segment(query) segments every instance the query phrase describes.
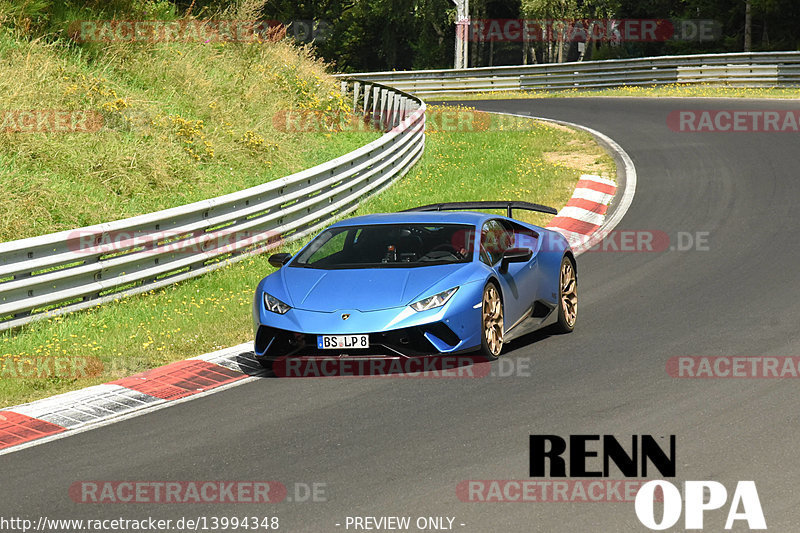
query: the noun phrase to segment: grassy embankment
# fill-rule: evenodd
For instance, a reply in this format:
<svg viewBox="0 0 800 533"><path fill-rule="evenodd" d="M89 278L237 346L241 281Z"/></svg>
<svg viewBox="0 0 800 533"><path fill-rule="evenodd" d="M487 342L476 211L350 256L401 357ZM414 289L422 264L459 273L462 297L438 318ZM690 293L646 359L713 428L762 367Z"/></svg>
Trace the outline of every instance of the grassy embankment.
<svg viewBox="0 0 800 533"><path fill-rule="evenodd" d="M25 38L0 23L0 109L7 124L0 128L0 241L6 241L133 216L237 191L313 166L354 149L379 136L371 132L305 133L282 131L280 118L286 109L315 110L333 117L348 110L348 104L338 91L338 82L325 72L327 67L287 40L249 43L199 42L161 44L125 43L76 45L63 39ZM22 110L66 110L101 114L103 127L97 132L32 133L8 131Z"/></svg>

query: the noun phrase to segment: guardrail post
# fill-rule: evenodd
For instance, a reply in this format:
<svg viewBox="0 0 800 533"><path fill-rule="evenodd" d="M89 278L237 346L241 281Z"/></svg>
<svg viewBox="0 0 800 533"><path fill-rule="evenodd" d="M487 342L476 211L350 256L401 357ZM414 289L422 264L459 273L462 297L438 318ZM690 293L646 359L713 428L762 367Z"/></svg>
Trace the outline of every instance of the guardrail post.
<svg viewBox="0 0 800 533"><path fill-rule="evenodd" d="M394 111L395 103L395 95L391 90L387 96L387 105L385 121L385 125L386 131L390 131L394 126L394 121L395 115Z"/></svg>
<svg viewBox="0 0 800 533"><path fill-rule="evenodd" d="M363 105L362 116L366 117L369 106L369 104L371 93L372 85L366 84L364 91L364 98Z"/></svg>
<svg viewBox="0 0 800 533"><path fill-rule="evenodd" d="M360 91L360 83L356 81L353 85L353 103L352 110L355 112L358 108L358 100Z"/></svg>
<svg viewBox="0 0 800 533"><path fill-rule="evenodd" d="M380 101L380 105L379 126L382 131L385 131L386 115L386 111L388 103L388 95L390 94L387 89L381 87Z"/></svg>
<svg viewBox="0 0 800 533"><path fill-rule="evenodd" d="M394 97L392 128L396 128L400 123L400 113L401 105L400 96L399 94Z"/></svg>
<svg viewBox="0 0 800 533"><path fill-rule="evenodd" d="M373 90L373 99L371 115L371 123L373 127L377 127L377 119L380 102L379 104L379 98L381 89L376 86Z"/></svg>
<svg viewBox="0 0 800 533"><path fill-rule="evenodd" d="M393 91L389 91L387 95L387 106L385 120L385 126L387 132L392 129L394 125L394 115L395 95Z"/></svg>

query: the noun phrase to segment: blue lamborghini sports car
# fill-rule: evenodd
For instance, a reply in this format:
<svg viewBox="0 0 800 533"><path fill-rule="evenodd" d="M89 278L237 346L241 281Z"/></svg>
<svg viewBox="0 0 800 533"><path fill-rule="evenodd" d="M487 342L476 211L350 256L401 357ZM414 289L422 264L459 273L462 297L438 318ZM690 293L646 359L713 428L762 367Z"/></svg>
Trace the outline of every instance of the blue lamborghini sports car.
<svg viewBox="0 0 800 533"><path fill-rule="evenodd" d="M468 202L430 205L399 213L367 215L343 220L325 229L295 255L273 254L268 261L279 269L259 282L255 295L253 310L256 358L266 367L278 358L298 356L402 357L479 352L492 361L500 355L504 342L549 324L563 332L573 331L577 316L577 266L568 242L561 234L511 218L516 208L556 214L554 209L525 202ZM480 213L473 210L506 208L507 216Z"/></svg>

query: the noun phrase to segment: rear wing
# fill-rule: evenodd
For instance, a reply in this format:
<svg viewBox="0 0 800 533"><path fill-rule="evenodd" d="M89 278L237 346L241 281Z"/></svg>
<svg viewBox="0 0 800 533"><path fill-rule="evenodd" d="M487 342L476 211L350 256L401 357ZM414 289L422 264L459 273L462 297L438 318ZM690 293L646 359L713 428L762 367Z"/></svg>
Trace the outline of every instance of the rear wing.
<svg viewBox="0 0 800 533"><path fill-rule="evenodd" d="M551 207L546 206L523 201L475 201L473 202L460 202L440 203L427 205L405 210L402 212L415 212L438 211L488 209L506 209L508 218L513 218L513 209L519 209L557 215L557 210Z"/></svg>

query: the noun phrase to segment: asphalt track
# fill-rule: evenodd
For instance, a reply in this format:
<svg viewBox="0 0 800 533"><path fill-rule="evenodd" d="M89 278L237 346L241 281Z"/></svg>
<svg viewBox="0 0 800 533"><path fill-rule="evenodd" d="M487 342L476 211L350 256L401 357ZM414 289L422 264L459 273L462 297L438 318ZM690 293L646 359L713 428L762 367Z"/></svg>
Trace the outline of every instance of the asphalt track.
<svg viewBox="0 0 800 533"><path fill-rule="evenodd" d="M797 445L800 399L797 379L675 380L664 371L668 358L683 355L800 355L800 290L798 133L678 133L667 128L666 114L677 109L799 109L800 103L787 101L584 98L474 102L481 109L549 117L583 124L609 135L631 155L639 174L636 198L617 230L659 230L675 239L679 232L708 232L708 250L654 253L586 253L579 259L580 309L577 331L564 337L538 334L514 343L504 357L515 362L531 361L531 376L470 379L264 379L143 416L0 457L2 516L84 518L271 515L280 517L282 531L344 531L345 516L455 516L455 530L476 532L647 531L637 520L632 503L464 503L456 498L456 484L468 479L528 479L528 434L677 435L678 480L719 480L732 492L737 480L755 480L770 531L800 531ZM71 483L83 480L277 480L291 489L294 483L326 483L326 502L265 505L95 505L74 503L67 494ZM722 531L726 511L706 514L706 531Z"/></svg>

